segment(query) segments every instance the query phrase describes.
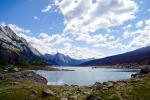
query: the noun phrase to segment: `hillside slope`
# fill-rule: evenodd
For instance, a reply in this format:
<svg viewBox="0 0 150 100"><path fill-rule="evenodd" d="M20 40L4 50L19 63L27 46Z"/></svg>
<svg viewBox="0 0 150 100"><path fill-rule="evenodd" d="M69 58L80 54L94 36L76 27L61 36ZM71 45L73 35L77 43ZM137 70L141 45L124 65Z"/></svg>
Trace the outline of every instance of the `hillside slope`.
<svg viewBox="0 0 150 100"><path fill-rule="evenodd" d="M0 60L1 64L18 64L16 65L20 64L33 63L40 61L44 61L45 60L41 58L41 55L39 51L31 46L24 38L17 36L15 32L8 26L4 26L0 25Z"/></svg>
<svg viewBox="0 0 150 100"><path fill-rule="evenodd" d="M80 64L82 66L97 66L110 65L114 65L121 64L119 65L126 64L150 64L150 46L146 46L148 47L145 47L129 52L117 55L107 57L100 59L93 60Z"/></svg>

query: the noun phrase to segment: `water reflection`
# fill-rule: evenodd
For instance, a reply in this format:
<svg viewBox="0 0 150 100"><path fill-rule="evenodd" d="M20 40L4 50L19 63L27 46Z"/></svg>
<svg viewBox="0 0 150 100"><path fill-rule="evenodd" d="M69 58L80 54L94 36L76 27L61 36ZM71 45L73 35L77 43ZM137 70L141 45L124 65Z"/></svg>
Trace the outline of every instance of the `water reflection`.
<svg viewBox="0 0 150 100"><path fill-rule="evenodd" d="M95 83L96 82L101 82L110 81L114 80L113 81L125 79L129 79L131 76L131 74L135 73L139 70L135 69L116 69L108 68L110 69L106 68L96 68L92 69L91 67L66 67L64 68L63 66L63 69L67 69L74 70L76 71L40 71L42 70L37 71L37 73L43 76L48 80L48 84L53 85L62 85L66 84L71 85L81 85L79 86L87 85L91 85Z"/></svg>

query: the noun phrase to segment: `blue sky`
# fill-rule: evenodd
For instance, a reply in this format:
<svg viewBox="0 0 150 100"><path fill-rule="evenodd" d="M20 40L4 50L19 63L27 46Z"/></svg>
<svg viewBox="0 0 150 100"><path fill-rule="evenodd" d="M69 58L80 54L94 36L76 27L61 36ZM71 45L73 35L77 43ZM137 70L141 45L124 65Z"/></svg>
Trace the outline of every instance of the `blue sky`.
<svg viewBox="0 0 150 100"><path fill-rule="evenodd" d="M62 32L63 28L64 27L62 21L63 23L63 16L57 13L52 13L46 14L41 12L41 8L42 10L47 4L52 3L48 0L15 0L0 0L0 11L1 13L0 20L5 22L8 23L12 23L22 27L31 29L33 32L35 36L41 32L47 32L51 34L60 33ZM37 16L41 19L39 20L34 20L34 16ZM56 27L57 25L57 29L53 30L49 28L51 27ZM55 22L54 20L55 18Z"/></svg>
<svg viewBox="0 0 150 100"><path fill-rule="evenodd" d="M10 26L19 36L26 38L29 43L36 48L43 54L48 53L53 54L57 52L60 52L75 58L99 58L107 56L121 53L133 50L142 47L150 45L150 0L107 0L109 1L103 0L71 0L0 0L0 20L1 24Z"/></svg>

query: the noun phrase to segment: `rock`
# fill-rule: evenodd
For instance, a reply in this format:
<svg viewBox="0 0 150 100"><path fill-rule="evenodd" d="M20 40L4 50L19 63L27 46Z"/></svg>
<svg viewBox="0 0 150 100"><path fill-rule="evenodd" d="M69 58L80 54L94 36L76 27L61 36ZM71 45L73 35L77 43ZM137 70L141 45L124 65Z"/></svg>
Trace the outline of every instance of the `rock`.
<svg viewBox="0 0 150 100"><path fill-rule="evenodd" d="M22 75L16 74L14 78L19 79L22 77L20 76Z"/></svg>
<svg viewBox="0 0 150 100"><path fill-rule="evenodd" d="M20 83L18 82L11 82L12 85L18 85Z"/></svg>
<svg viewBox="0 0 150 100"><path fill-rule="evenodd" d="M142 74L146 74L150 73L150 68L149 67L145 67L141 69L140 72Z"/></svg>
<svg viewBox="0 0 150 100"><path fill-rule="evenodd" d="M96 89L97 90L101 90L103 88L103 84L99 83L101 82L96 82L94 85L94 86Z"/></svg>
<svg viewBox="0 0 150 100"><path fill-rule="evenodd" d="M146 74L150 73L150 68L148 67L143 67L145 68L141 68L140 72L135 74L133 74L132 73L131 78L138 78L143 77L144 74Z"/></svg>
<svg viewBox="0 0 150 100"><path fill-rule="evenodd" d="M35 90L32 90L32 93L35 95L39 93Z"/></svg>
<svg viewBox="0 0 150 100"><path fill-rule="evenodd" d="M68 100L68 98L60 98L60 100Z"/></svg>
<svg viewBox="0 0 150 100"><path fill-rule="evenodd" d="M104 100L102 98L97 96L91 95L87 97L87 100Z"/></svg>
<svg viewBox="0 0 150 100"><path fill-rule="evenodd" d="M117 86L123 87L124 85L124 83L120 82L119 83L118 81Z"/></svg>
<svg viewBox="0 0 150 100"><path fill-rule="evenodd" d="M108 84L107 88L110 88L114 86L111 82L110 84Z"/></svg>
<svg viewBox="0 0 150 100"><path fill-rule="evenodd" d="M71 85L71 87L78 88L80 86L76 85Z"/></svg>
<svg viewBox="0 0 150 100"><path fill-rule="evenodd" d="M64 86L70 86L68 84L64 84Z"/></svg>
<svg viewBox="0 0 150 100"><path fill-rule="evenodd" d="M28 75L28 77L32 77L33 76L30 72Z"/></svg>
<svg viewBox="0 0 150 100"><path fill-rule="evenodd" d="M84 93L82 94L89 95L92 93L90 92L85 91L86 92L82 92Z"/></svg>
<svg viewBox="0 0 150 100"><path fill-rule="evenodd" d="M13 70L13 71L18 72L19 70L19 68L15 67Z"/></svg>
<svg viewBox="0 0 150 100"><path fill-rule="evenodd" d="M3 80L4 78L4 77L1 73L0 75L0 80Z"/></svg>
<svg viewBox="0 0 150 100"><path fill-rule="evenodd" d="M42 95L43 97L54 96L54 94L51 90L47 89L44 89L42 93Z"/></svg>
<svg viewBox="0 0 150 100"><path fill-rule="evenodd" d="M78 100L78 96L74 95L75 96L70 96L70 99L77 100Z"/></svg>
<svg viewBox="0 0 150 100"><path fill-rule="evenodd" d="M133 83L137 83L139 81L135 79L131 79L130 82Z"/></svg>
<svg viewBox="0 0 150 100"><path fill-rule="evenodd" d="M103 85L106 85L107 88L110 88L114 86L114 82L110 81L106 82L103 82Z"/></svg>
<svg viewBox="0 0 150 100"><path fill-rule="evenodd" d="M82 91L80 88L76 88L76 92L79 93Z"/></svg>
<svg viewBox="0 0 150 100"><path fill-rule="evenodd" d="M35 100L36 99L36 95L33 94L29 96L30 99L28 100Z"/></svg>
<svg viewBox="0 0 150 100"><path fill-rule="evenodd" d="M108 88L106 87L101 88L104 90L108 90Z"/></svg>
<svg viewBox="0 0 150 100"><path fill-rule="evenodd" d="M32 86L28 86L25 88L30 89L32 88Z"/></svg>
<svg viewBox="0 0 150 100"><path fill-rule="evenodd" d="M94 86L95 85L101 85L101 83L99 82L95 82Z"/></svg>
<svg viewBox="0 0 150 100"><path fill-rule="evenodd" d="M137 75L138 74L131 74L131 78L135 78Z"/></svg>

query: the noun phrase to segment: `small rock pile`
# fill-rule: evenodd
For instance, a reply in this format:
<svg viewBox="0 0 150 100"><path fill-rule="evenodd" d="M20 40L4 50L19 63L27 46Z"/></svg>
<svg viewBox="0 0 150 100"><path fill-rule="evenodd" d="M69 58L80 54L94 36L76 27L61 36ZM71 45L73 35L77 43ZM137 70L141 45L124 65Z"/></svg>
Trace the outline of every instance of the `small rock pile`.
<svg viewBox="0 0 150 100"><path fill-rule="evenodd" d="M146 74L150 73L150 67L143 67L145 68L141 68L140 72L136 73L137 74L132 74L131 76L132 78L141 77Z"/></svg>

